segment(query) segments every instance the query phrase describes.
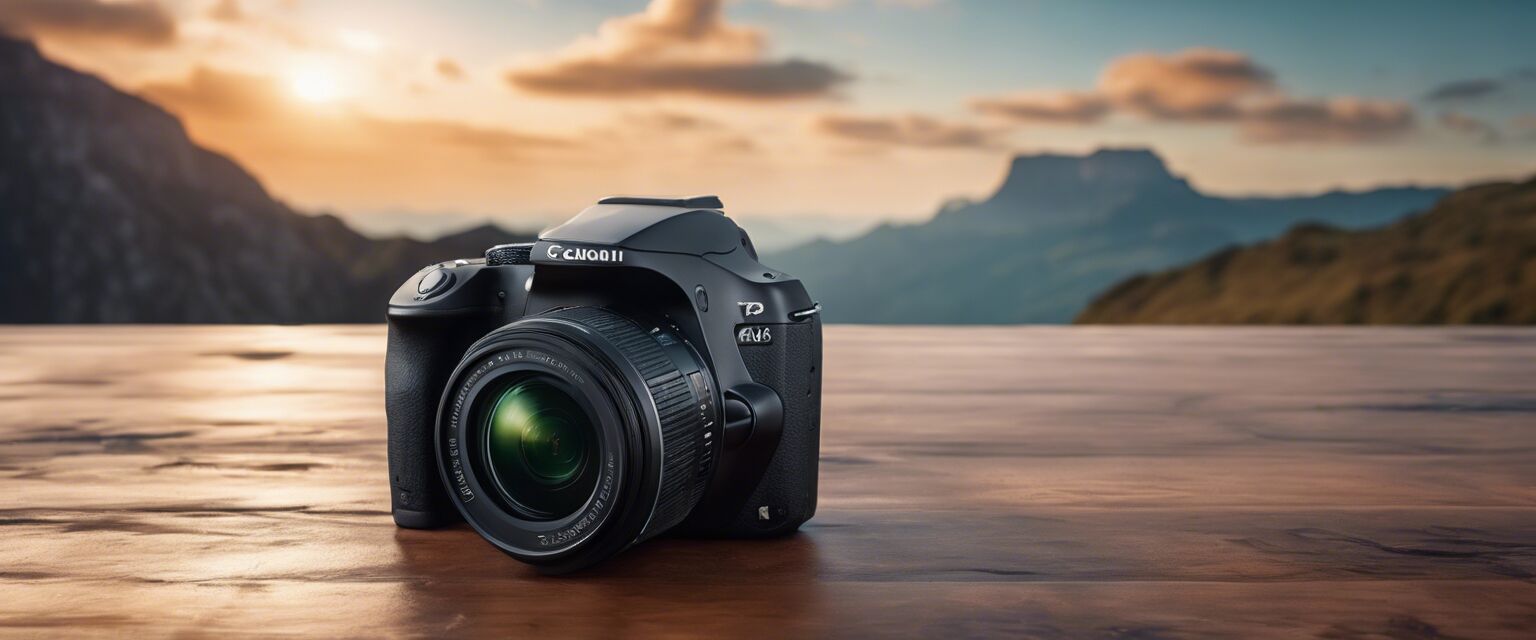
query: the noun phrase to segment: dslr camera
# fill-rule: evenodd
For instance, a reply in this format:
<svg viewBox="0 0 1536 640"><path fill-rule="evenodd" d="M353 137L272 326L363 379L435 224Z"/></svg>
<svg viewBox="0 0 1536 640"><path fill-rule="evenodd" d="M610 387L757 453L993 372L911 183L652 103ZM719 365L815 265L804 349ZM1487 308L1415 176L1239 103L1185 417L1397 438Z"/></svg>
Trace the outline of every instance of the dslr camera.
<svg viewBox="0 0 1536 640"><path fill-rule="evenodd" d="M676 199L620 197L606 198L532 243L494 246L483 257L432 264L413 275L393 294L388 307L387 395L388 451L393 520L402 528L436 528L463 520L494 546L548 574L575 571L664 532L703 537L764 537L792 533L815 512L819 445L821 345L820 308L797 279L760 263L748 235L722 213L722 202L712 195Z"/></svg>

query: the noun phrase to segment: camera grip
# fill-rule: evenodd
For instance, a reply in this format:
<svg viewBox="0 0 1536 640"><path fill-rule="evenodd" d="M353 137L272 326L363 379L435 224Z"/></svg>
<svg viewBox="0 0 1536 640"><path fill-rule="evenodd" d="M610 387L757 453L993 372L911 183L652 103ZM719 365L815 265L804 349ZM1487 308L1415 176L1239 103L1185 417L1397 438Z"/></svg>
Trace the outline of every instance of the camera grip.
<svg viewBox="0 0 1536 640"><path fill-rule="evenodd" d="M388 426L388 457L393 516L398 526L408 528L436 528L460 519L440 479L434 443L435 426L440 399L450 375L465 351L480 334L458 317L446 318L437 317L415 318L391 316L389 320L386 365L386 407Z"/></svg>
<svg viewBox="0 0 1536 640"><path fill-rule="evenodd" d="M780 397L783 407L783 427L778 445L761 480L726 529L734 536L772 536L792 532L815 514L819 455L821 384L821 326L815 317L803 322L774 326L782 337L769 344L740 346L743 360L754 381L772 388Z"/></svg>

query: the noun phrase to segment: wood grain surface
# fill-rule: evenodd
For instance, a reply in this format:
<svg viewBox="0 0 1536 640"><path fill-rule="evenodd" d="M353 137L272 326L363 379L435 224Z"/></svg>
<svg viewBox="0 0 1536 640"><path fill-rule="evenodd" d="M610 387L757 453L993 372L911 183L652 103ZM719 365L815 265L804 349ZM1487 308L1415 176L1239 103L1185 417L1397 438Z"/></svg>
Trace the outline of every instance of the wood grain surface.
<svg viewBox="0 0 1536 640"><path fill-rule="evenodd" d="M25 327L0 329L0 634L20 636L295 634L312 636L737 637L845 636L1182 638L1187 637L1461 638L1534 636L1536 619L1536 330L1346 329L828 328L820 508L799 536L771 541L654 540L576 578L545 578L496 551L466 528L429 532L396 530L388 514L382 393L383 328L358 327Z"/></svg>

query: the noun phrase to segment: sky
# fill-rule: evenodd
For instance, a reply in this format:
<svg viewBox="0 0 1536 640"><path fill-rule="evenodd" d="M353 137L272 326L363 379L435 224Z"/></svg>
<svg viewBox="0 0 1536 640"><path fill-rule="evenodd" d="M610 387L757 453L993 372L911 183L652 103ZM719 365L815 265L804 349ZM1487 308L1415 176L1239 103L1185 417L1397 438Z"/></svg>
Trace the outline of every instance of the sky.
<svg viewBox="0 0 1536 640"><path fill-rule="evenodd" d="M474 0L432 2L311 0L0 0L0 29L35 40L46 54L179 114L195 141L238 159L278 197L303 210L335 212L367 231L430 235L486 219L523 229L558 222L604 194L720 194L733 215L828 231L858 228L883 220L921 220L953 197L985 197L1015 153L1084 153L1103 146L1152 148L1199 189L1222 195L1286 194L1404 184L1451 185L1536 174L1536 3L1324 2L1032 2L1025 0Z"/></svg>

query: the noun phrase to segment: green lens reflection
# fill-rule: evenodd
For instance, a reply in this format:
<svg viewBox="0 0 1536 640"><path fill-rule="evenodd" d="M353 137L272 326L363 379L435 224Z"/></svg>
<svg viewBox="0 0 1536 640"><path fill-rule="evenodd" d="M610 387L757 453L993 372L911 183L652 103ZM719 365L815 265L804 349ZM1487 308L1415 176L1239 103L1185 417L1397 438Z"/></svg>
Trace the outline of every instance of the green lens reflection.
<svg viewBox="0 0 1536 640"><path fill-rule="evenodd" d="M597 465L591 464L597 431L590 417L569 393L542 377L529 377L516 381L500 393L487 415L485 427L484 456L501 493L530 517L555 519L572 514L585 503L596 483Z"/></svg>

